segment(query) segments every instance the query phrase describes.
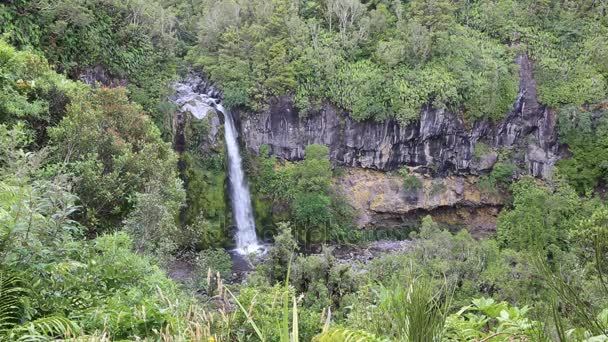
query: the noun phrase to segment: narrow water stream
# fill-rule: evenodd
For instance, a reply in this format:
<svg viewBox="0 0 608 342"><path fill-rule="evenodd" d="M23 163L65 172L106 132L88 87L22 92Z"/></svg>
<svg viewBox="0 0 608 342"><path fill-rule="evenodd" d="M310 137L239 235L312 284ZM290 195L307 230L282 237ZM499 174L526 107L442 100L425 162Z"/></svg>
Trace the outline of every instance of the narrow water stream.
<svg viewBox="0 0 608 342"><path fill-rule="evenodd" d="M225 137L229 167L230 193L231 205L237 229L235 238L237 247L236 251L240 254L247 254L260 252L264 249L260 244L256 235L255 222L251 202L251 198L249 190L242 167L242 162L237 137L237 133L232 114L220 104L216 104L216 109L224 114L225 121L224 125L225 129Z"/></svg>
<svg viewBox="0 0 608 342"><path fill-rule="evenodd" d="M254 253L263 254L265 249L257 238L250 193L242 166L242 161L239 148L237 131L232 113L222 106L219 99L197 91L198 78L194 78L175 84L176 93L175 102L184 113L189 112L197 119L203 119L207 114L209 110L215 110L223 114L224 118L225 139L228 163L228 171L230 187L230 201L234 219L235 231L236 253L243 255Z"/></svg>

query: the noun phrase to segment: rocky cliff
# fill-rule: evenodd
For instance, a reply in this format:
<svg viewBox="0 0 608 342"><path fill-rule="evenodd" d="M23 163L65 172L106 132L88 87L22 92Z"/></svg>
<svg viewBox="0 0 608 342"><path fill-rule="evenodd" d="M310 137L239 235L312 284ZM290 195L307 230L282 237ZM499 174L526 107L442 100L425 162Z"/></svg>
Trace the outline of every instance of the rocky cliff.
<svg viewBox="0 0 608 342"><path fill-rule="evenodd" d="M438 222L454 228L466 227L477 236L484 236L494 231L497 216L503 199L498 192L483 191L478 184L479 177L474 176L450 176L439 178L435 178L419 175L415 176L420 180L420 186L414 189L406 189L403 184L403 177L399 175L380 171L358 168L346 168L335 180L335 189L347 199L357 214L356 224L363 228L378 228L385 229L417 227L421 218L426 215L430 215Z"/></svg>
<svg viewBox="0 0 608 342"><path fill-rule="evenodd" d="M520 76L519 92L511 111L499 122L482 121L468 124L458 115L447 111L428 107L423 108L418 122L403 126L394 120L356 122L347 113L327 102L320 110L304 118L300 117L290 97L279 98L270 105L268 110L260 113L237 112L242 142L250 151L257 153L263 144L268 145L273 154L284 160L298 160L304 157L305 147L310 144L323 144L329 146L332 163L345 169L335 180L336 187L350 202L357 214L357 225L367 228L386 228L416 225L421 216L430 214L438 221L453 225L465 225L481 235L492 231L502 202L500 195L487 193L478 184L479 176L491 171L501 152L508 151L510 161L518 166L518 172L546 179L550 178L558 156L555 112L538 102L531 61L524 55L517 59ZM208 96L221 96L203 79L193 77L177 88L183 113L189 111L197 118L207 117L211 122L211 135L217 134L220 123L216 113L208 114L205 106ZM422 186L415 190L404 190L402 177L389 172L406 166L421 182ZM207 140L218 142L213 135Z"/></svg>
<svg viewBox="0 0 608 342"><path fill-rule="evenodd" d="M557 147L555 125L555 113L550 109L538 103L531 62L525 55L516 59L520 69L520 83L518 96L511 111L499 122L480 121L468 127L461 117L448 111L427 107L422 110L419 122L404 126L393 120L379 123L374 121L356 122L343 111L328 103L324 104L320 110L306 118L300 118L290 97L282 97L273 102L267 111L260 113L242 113L240 122L243 142L251 151L258 152L261 145L268 144L272 153L283 159L296 160L303 158L306 144L323 144L329 147L332 161L338 165L386 171L396 169L406 165L418 167L418 171L440 176L453 175L477 175L491 169L497 158L497 150L505 148L515 151L515 161L522 171L538 177L550 178L557 156ZM492 147L484 156L475 155L475 146L480 143Z"/></svg>

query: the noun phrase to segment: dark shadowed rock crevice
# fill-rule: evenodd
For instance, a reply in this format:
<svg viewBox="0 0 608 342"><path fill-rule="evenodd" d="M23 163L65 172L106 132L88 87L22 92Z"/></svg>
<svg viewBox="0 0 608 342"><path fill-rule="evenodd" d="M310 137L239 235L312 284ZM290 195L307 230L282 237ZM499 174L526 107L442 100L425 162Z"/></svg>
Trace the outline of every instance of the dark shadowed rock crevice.
<svg viewBox="0 0 608 342"><path fill-rule="evenodd" d="M73 78L81 80L84 83L90 86L95 87L98 83L103 86L110 87L127 86L129 82L126 78L122 77L117 77L111 74L105 67L101 65L97 65L97 66L81 70L74 73Z"/></svg>

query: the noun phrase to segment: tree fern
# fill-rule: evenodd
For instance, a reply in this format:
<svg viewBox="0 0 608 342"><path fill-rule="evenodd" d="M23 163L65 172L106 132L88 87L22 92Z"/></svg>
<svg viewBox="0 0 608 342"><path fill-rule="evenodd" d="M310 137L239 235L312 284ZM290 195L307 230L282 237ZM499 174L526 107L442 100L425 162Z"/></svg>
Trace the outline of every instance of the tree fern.
<svg viewBox="0 0 608 342"><path fill-rule="evenodd" d="M0 341L45 341L50 340L55 337L72 337L79 332L78 326L67 318L58 316L51 316L24 323L19 323L22 319L21 315L23 310L22 302L22 298L28 294L27 289L23 287L24 283L22 279L8 272L4 272L0 271Z"/></svg>

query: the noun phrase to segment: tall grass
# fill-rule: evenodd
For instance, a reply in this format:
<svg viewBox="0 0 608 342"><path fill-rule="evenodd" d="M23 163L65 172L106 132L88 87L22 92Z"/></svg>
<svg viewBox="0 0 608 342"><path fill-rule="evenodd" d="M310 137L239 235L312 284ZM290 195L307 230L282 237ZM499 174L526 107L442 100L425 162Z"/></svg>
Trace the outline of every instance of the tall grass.
<svg viewBox="0 0 608 342"><path fill-rule="evenodd" d="M290 301L290 287L289 282L291 271L292 258L290 258L285 283L281 294L282 300L282 313L279 321L277 325L280 333L280 342L299 342L298 312L297 301L295 294L292 298L292 301ZM226 292L230 294L230 295L241 311L247 318L247 322L251 325L260 341L266 342L266 338L250 313L240 302L236 296L228 289L226 287ZM292 314L289 313L290 302L292 303ZM291 320L292 324L290 330L289 322Z"/></svg>

